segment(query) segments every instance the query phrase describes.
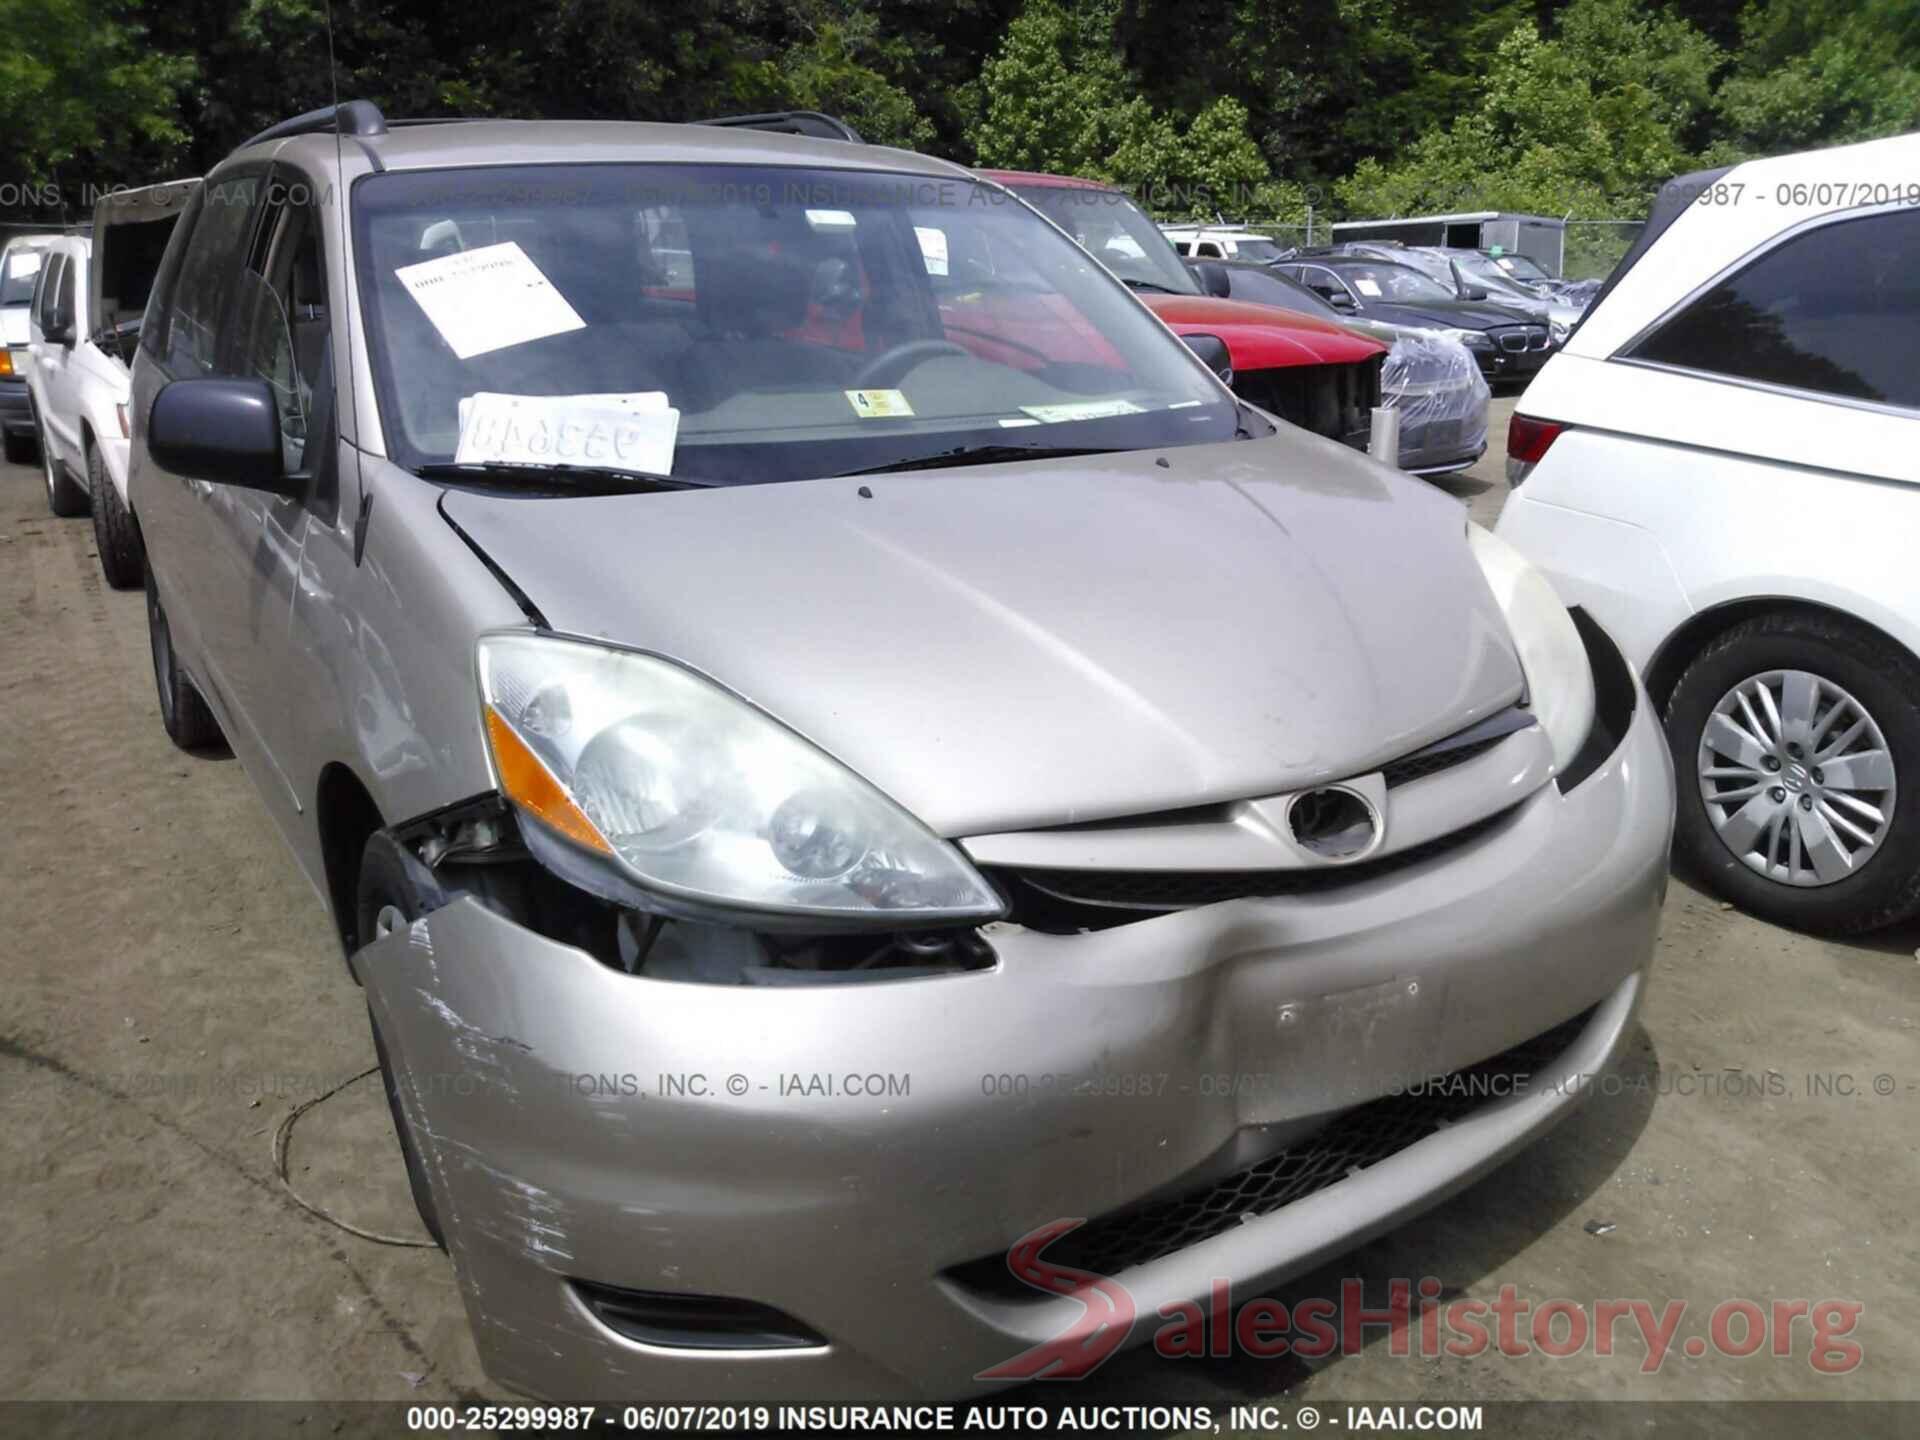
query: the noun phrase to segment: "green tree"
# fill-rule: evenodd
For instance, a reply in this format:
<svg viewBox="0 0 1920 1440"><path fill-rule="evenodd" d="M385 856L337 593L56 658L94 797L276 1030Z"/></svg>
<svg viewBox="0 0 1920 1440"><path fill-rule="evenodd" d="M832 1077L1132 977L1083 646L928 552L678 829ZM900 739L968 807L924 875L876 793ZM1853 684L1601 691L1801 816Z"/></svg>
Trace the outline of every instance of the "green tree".
<svg viewBox="0 0 1920 1440"><path fill-rule="evenodd" d="M167 166L189 139L178 119L177 95L196 73L192 60L148 45L139 0L0 0L0 174L32 183L105 186Z"/></svg>
<svg viewBox="0 0 1920 1440"><path fill-rule="evenodd" d="M1715 96L1720 133L1709 158L1724 161L1903 132L1920 124L1920 6L1906 0L1769 0L1748 6L1740 16L1741 39L1733 66Z"/></svg>
<svg viewBox="0 0 1920 1440"><path fill-rule="evenodd" d="M1393 162L1363 159L1336 191L1347 212L1357 215L1389 215L1465 209L1505 209L1556 215L1641 218L1657 185L1693 164L1692 146L1712 116L1712 75L1723 60L1719 48L1682 18L1645 11L1630 0L1577 0L1560 13L1555 36L1542 40L1530 22L1517 26L1502 40L1489 67L1478 103L1448 125L1429 128Z"/></svg>
<svg viewBox="0 0 1920 1440"><path fill-rule="evenodd" d="M1231 96L1217 97L1188 122L1146 100L1121 54L1117 39L1118 0L1030 0L981 72L979 117L966 136L982 165L1075 175L1115 182L1135 191L1149 206L1165 216L1209 215L1223 208L1268 219L1292 219L1303 206L1299 189L1274 183L1268 163L1249 132L1247 107Z"/></svg>

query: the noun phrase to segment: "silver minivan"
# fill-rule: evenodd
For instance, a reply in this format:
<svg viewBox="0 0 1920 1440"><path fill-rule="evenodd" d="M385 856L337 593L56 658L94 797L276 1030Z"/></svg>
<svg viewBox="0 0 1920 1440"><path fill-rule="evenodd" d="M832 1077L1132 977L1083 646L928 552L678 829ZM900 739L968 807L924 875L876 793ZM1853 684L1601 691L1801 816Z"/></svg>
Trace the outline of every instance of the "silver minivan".
<svg viewBox="0 0 1920 1440"><path fill-rule="evenodd" d="M402 127L357 101L259 136L209 175L171 244L134 365L133 480L163 721L181 745L230 744L333 918L368 1009L420 1215L451 1254L487 1370L511 1388L556 1398L942 1396L1093 1363L1150 1328L1085 1317L1277 1281L1408 1217L1492 1167L1566 1114L1632 1027L1651 963L1674 805L1669 761L1644 695L1607 636L1446 495L1243 404L1104 268L1010 192L948 164L895 150L733 126L477 122ZM1422 1085L1467 1072L1507 1084Z"/></svg>

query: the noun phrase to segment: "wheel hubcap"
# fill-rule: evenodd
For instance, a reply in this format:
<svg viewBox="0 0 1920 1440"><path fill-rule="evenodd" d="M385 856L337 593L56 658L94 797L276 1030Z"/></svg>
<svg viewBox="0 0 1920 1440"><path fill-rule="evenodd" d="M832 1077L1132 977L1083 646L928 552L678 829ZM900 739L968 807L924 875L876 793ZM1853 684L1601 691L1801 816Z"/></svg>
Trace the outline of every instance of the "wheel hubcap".
<svg viewBox="0 0 1920 1440"><path fill-rule="evenodd" d="M1879 850L1893 817L1897 777L1891 753L1878 723L1854 696L1821 676L1798 670L1775 670L1752 676L1725 693L1710 715L1699 747L1697 773L1705 809L1722 842L1748 867L1780 883L1803 887L1826 886L1858 872Z"/></svg>

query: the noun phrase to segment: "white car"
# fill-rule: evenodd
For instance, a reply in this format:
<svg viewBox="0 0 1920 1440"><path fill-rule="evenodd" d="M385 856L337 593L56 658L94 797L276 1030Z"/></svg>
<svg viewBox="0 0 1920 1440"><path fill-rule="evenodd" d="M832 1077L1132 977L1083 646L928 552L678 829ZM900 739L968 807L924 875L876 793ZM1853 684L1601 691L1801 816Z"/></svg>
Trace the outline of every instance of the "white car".
<svg viewBox="0 0 1920 1440"><path fill-rule="evenodd" d="M1848 934L1891 923L1920 909L1920 375L1920 134L1704 171L1666 186L1645 231L1566 345L1529 385L1510 424L1509 477L1516 486L1497 527L1614 636L1661 708L1680 779L1676 851L1729 897L1759 915L1809 930Z"/></svg>
<svg viewBox="0 0 1920 1440"><path fill-rule="evenodd" d="M187 181L110 194L95 206L93 236L61 236L48 243L31 307L29 388L50 507L55 515L76 516L92 510L99 559L109 584L122 589L142 584L144 561L126 498L129 433L130 364L147 298L175 220L199 182Z"/></svg>
<svg viewBox="0 0 1920 1440"><path fill-rule="evenodd" d="M1181 256L1196 259L1244 260L1267 263L1285 258L1292 253L1294 247L1242 226L1232 225L1199 226L1161 225L1161 230Z"/></svg>
<svg viewBox="0 0 1920 1440"><path fill-rule="evenodd" d="M0 253L0 441L4 441L4 455L7 462L24 463L32 458L34 429L27 389L27 373L30 369L28 313L42 267L45 249L58 236L44 234L19 236L7 241Z"/></svg>

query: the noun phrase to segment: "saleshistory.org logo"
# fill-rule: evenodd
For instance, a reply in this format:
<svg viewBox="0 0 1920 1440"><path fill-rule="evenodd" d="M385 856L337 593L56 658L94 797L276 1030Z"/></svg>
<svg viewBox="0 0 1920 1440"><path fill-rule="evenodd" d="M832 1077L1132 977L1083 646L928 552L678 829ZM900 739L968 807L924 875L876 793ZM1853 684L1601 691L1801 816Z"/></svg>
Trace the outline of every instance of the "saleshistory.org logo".
<svg viewBox="0 0 1920 1440"><path fill-rule="evenodd" d="M1235 1304L1228 1279L1212 1280L1207 1302L1181 1301L1159 1306L1151 1347L1164 1359L1295 1356L1308 1361L1360 1353L1370 1335L1385 1332L1390 1356L1470 1359L1491 1352L1513 1359L1537 1353L1559 1359L1584 1352L1610 1358L1623 1337L1630 1356L1637 1343L1641 1374L1657 1373L1671 1356L1791 1359L1800 1354L1821 1375L1847 1375L1859 1367L1865 1352L1851 1336L1865 1308L1858 1300L1722 1300L1708 1313L1705 1334L1681 1334L1690 1303L1673 1299L1659 1307L1645 1299L1549 1300L1535 1304L1504 1283L1492 1300L1447 1294L1440 1280L1430 1276L1415 1283L1399 1277L1388 1281L1386 1304L1368 1308L1361 1279L1342 1279L1338 1301L1317 1296L1288 1305L1266 1296ZM975 1376L982 1381L1078 1380L1086 1378L1128 1343L1139 1317L1136 1302L1126 1286L1112 1277L1048 1260L1042 1252L1085 1222L1059 1218L1022 1236L1007 1252L1011 1274L1043 1294L1077 1301L1080 1311L1058 1334Z"/></svg>

